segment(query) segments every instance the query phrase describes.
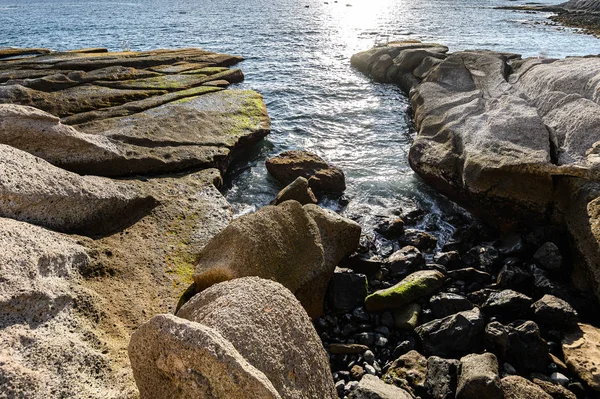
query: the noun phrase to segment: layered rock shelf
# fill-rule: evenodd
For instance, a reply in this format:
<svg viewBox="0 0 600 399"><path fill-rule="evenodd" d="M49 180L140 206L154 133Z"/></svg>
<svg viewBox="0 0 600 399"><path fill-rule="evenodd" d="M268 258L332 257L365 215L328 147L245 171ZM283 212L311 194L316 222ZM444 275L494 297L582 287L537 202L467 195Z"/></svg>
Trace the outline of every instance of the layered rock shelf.
<svg viewBox="0 0 600 399"><path fill-rule="evenodd" d="M244 80L241 70L230 68L243 58L196 49L160 50L144 52L109 52L102 48L59 53L43 49L13 49L0 51L0 282L0 396L36 398L67 397L90 398L128 398L138 396L127 352L131 332L155 314L173 311L182 292L191 284L196 257L206 243L229 224L232 215L228 204L218 190L229 163L234 156L269 133L270 123L261 95L249 90L227 89L228 85Z"/></svg>

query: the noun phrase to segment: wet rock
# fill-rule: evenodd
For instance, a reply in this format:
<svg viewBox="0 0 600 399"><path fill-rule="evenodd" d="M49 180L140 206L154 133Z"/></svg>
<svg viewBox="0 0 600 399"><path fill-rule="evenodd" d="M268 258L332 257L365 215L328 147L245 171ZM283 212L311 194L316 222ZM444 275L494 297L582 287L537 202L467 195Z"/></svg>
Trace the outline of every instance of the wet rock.
<svg viewBox="0 0 600 399"><path fill-rule="evenodd" d="M205 388L213 397L226 398L281 398L274 386L265 375L243 358L233 345L216 330L202 324L182 319L172 315L166 314L155 316L148 322L139 327L132 336L128 351L141 397L164 398L185 398L197 395ZM333 381L331 387L333 391Z"/></svg>
<svg viewBox="0 0 600 399"><path fill-rule="evenodd" d="M460 312L456 314L428 322L417 327L415 331L419 336L423 345L424 354L448 357L463 354L476 348L481 342L482 335L484 328L484 321L483 316L477 307L471 310Z"/></svg>
<svg viewBox="0 0 600 399"><path fill-rule="evenodd" d="M358 306L362 305L367 294L367 280L364 274L346 273L334 273L329 283L327 294L328 302L332 309L337 312L341 312L345 313L351 311Z"/></svg>
<svg viewBox="0 0 600 399"><path fill-rule="evenodd" d="M457 374L460 363L457 359L444 359L436 356L432 356L427 359L427 372L425 386L428 393L432 399L454 399L457 385Z"/></svg>
<svg viewBox="0 0 600 399"><path fill-rule="evenodd" d="M429 304L434 318L439 319L463 311L471 310L474 306L466 297L456 294L448 293L440 293L430 297Z"/></svg>
<svg viewBox="0 0 600 399"><path fill-rule="evenodd" d="M425 264L424 258L419 249L413 246L407 246L395 252L386 260L385 264L393 275L404 275L412 273L422 268Z"/></svg>
<svg viewBox="0 0 600 399"><path fill-rule="evenodd" d="M0 146L0 215L44 226L58 231L89 235L106 234L131 222L149 212L156 204L155 199L143 193L134 186L99 177L78 175L58 168L41 159L20 150L4 145Z"/></svg>
<svg viewBox="0 0 600 399"><path fill-rule="evenodd" d="M434 263L440 264L444 266L450 270L457 269L461 267L462 263L461 257L457 251L450 251L446 252L439 252L434 255Z"/></svg>
<svg viewBox="0 0 600 399"><path fill-rule="evenodd" d="M491 245L482 244L471 248L462 258L463 262L470 267L478 269L488 273L493 273L496 268L495 267L499 259L499 251Z"/></svg>
<svg viewBox="0 0 600 399"><path fill-rule="evenodd" d="M397 308L404 306L418 299L437 291L444 281L444 277L440 272L427 270L413 273L405 278L397 284L387 289L377 291L369 296L365 299L365 308L369 311L376 311Z"/></svg>
<svg viewBox="0 0 600 399"><path fill-rule="evenodd" d="M348 399L412 399L412 396L407 391L392 385L385 383L378 378L372 375L365 375L348 397Z"/></svg>
<svg viewBox="0 0 600 399"><path fill-rule="evenodd" d="M505 358L507 353L510 346L510 340L509 342L508 332L505 326L503 326L500 322L495 321L488 324L485 329L485 345L487 349L496 354L501 358Z"/></svg>
<svg viewBox="0 0 600 399"><path fill-rule="evenodd" d="M266 163L267 169L274 178L283 184L289 184L299 177L303 177L307 179L312 190L319 193L324 192L341 193L346 190L344 173L338 168L329 164L317 155L306 151L286 151L273 158L268 159Z"/></svg>
<svg viewBox="0 0 600 399"><path fill-rule="evenodd" d="M437 242L437 238L429 233L422 231L409 229L406 230L404 235L399 238L398 241L401 246L412 246L422 251L429 252L436 248Z"/></svg>
<svg viewBox="0 0 600 399"><path fill-rule="evenodd" d="M326 290L336 265L339 260L355 250L360 236L360 227L356 223L313 205L301 206L297 201L287 201L278 206L267 206L252 214L236 219L208 243L199 254L194 277L197 292L199 292L215 283L239 277L254 275L271 278L280 282L289 289L298 297L309 314L314 317L321 314Z"/></svg>
<svg viewBox="0 0 600 399"><path fill-rule="evenodd" d="M504 399L552 399L552 397L534 383L522 377L514 375L516 376L510 376L504 377L501 381L502 389L504 392Z"/></svg>
<svg viewBox="0 0 600 399"><path fill-rule="evenodd" d="M369 253L354 253L348 257L343 259L339 262L339 266L351 269L358 273L366 274L367 276L371 276L377 273L381 268L383 264L383 260L377 255L372 255Z"/></svg>
<svg viewBox="0 0 600 399"><path fill-rule="evenodd" d="M499 287L506 289L511 289L520 292L531 287L533 276L524 268L518 265L509 263L506 262L498 274L497 283Z"/></svg>
<svg viewBox="0 0 600 399"><path fill-rule="evenodd" d="M418 323L418 317L420 313L421 309L420 305L416 303L412 303L394 311L395 327L401 330L414 330Z"/></svg>
<svg viewBox="0 0 600 399"><path fill-rule="evenodd" d="M383 224L377 227L377 231L384 237L389 238L400 236L404 234L404 228L405 222L401 217L396 219L384 222Z"/></svg>
<svg viewBox="0 0 600 399"><path fill-rule="evenodd" d="M387 372L382 378L384 382L395 385L416 396L424 395L426 392L425 384L427 373L427 359L417 351L413 350L397 358L390 366Z"/></svg>
<svg viewBox="0 0 600 399"><path fill-rule="evenodd" d="M498 362L495 355L488 353L482 354L470 354L460 359L460 369L456 394L456 399L477 399L481 398L500 399L504 398L502 387L498 371Z"/></svg>
<svg viewBox="0 0 600 399"><path fill-rule="evenodd" d="M507 256L517 255L521 254L525 251L526 247L525 242L520 234L516 233L512 233L502 238L500 243L497 249L502 255Z"/></svg>
<svg viewBox="0 0 600 399"><path fill-rule="evenodd" d="M256 277L245 277L217 284L196 295L179 310L178 316L214 329L227 339L246 360L264 373L282 397L302 398L316 396L335 397L334 388L325 352L318 336L304 310L290 291L278 283ZM290 373L294 375L293 379L289 378Z"/></svg>
<svg viewBox="0 0 600 399"><path fill-rule="evenodd" d="M579 328L566 334L562 341L562 346L565 362L570 370L591 388L595 391L600 391L600 330L590 325L579 323Z"/></svg>
<svg viewBox="0 0 600 399"><path fill-rule="evenodd" d="M452 279L457 280L467 281L472 283L485 284L489 283L491 280L491 275L485 272L472 268L461 268L463 269L450 270L448 273L448 277Z"/></svg>
<svg viewBox="0 0 600 399"><path fill-rule="evenodd" d="M276 205L288 200L293 200L298 201L301 205L310 204L315 204L318 202L311 189L308 184L308 180L303 177L299 177L279 192L276 197L271 204Z"/></svg>
<svg viewBox="0 0 600 399"><path fill-rule="evenodd" d="M334 343L329 345L328 349L330 353L335 354L361 354L368 350L368 346L357 344L348 344Z"/></svg>
<svg viewBox="0 0 600 399"><path fill-rule="evenodd" d="M356 340L362 345L369 346L369 347L374 345L375 341L376 338L374 333L370 332L363 332L358 334L357 333Z"/></svg>
<svg viewBox="0 0 600 399"><path fill-rule="evenodd" d="M554 271L559 270L562 264L562 257L561 253L559 249L554 243L550 242L546 242L534 253L533 257L538 265L549 271Z"/></svg>
<svg viewBox="0 0 600 399"><path fill-rule="evenodd" d="M509 344L506 354L507 360L518 370L522 372L544 372L548 364L548 344L541 338L538 326L532 321L517 321L506 326Z"/></svg>
<svg viewBox="0 0 600 399"><path fill-rule="evenodd" d="M562 330L577 324L578 317L577 313L566 301L551 295L544 295L541 299L533 303L532 308L536 321L542 325L552 328L556 328Z"/></svg>
<svg viewBox="0 0 600 399"><path fill-rule="evenodd" d="M532 302L532 299L515 291L509 290L505 290L491 294L484 304L482 309L486 315L496 316L506 321L514 320L525 316L529 313Z"/></svg>

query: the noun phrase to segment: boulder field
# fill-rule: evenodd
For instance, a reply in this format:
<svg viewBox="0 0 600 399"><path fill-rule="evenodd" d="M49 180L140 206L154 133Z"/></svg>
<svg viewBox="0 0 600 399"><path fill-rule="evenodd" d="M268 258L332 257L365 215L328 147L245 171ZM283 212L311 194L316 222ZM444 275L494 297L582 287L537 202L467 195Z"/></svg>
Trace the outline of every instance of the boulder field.
<svg viewBox="0 0 600 399"><path fill-rule="evenodd" d="M243 58L196 49L162 50L143 52L109 52L104 49L86 49L75 52L55 52L43 49L12 49L0 51L0 298L0 397L39 398L133 398L138 396L127 351L131 333L154 315L173 311L181 293L192 283L196 257L206 243L232 221L230 206L218 190L231 158L269 133L270 121L261 96L253 91L224 88L243 79L241 70L228 68ZM265 383L266 391L278 396L272 385L227 344L234 358L242 364L236 371ZM225 341L211 331L206 339ZM205 339L199 335L192 341Z"/></svg>
<svg viewBox="0 0 600 399"><path fill-rule="evenodd" d="M409 153L409 162L414 171L429 184L486 220L504 228L528 227L552 223L566 227L577 256L574 273L582 287L592 289L600 296L600 70L600 56L570 57L564 59L522 58L518 55L481 50L450 53L445 46L416 42L399 42L355 54L350 61L357 69L378 81L396 83L409 94L417 133Z"/></svg>

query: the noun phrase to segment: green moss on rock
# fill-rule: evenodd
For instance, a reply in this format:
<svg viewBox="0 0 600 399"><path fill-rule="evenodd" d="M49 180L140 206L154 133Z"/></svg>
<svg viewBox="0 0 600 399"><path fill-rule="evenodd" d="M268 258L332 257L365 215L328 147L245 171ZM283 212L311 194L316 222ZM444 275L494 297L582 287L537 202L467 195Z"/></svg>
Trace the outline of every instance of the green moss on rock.
<svg viewBox="0 0 600 399"><path fill-rule="evenodd" d="M439 289L444 281L444 275L437 271L426 270L416 272L408 276L397 284L389 288L377 291L365 298L365 308L369 311L378 311L402 307L420 298L431 294Z"/></svg>

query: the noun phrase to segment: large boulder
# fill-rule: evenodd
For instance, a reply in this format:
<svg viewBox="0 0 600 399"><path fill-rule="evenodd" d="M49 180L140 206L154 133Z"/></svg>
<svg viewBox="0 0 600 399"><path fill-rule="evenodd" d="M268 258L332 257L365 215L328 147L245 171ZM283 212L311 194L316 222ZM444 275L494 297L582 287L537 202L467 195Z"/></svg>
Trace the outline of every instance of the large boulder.
<svg viewBox="0 0 600 399"><path fill-rule="evenodd" d="M272 176L281 183L287 185L291 183L299 177L303 177L307 179L312 190L319 193L327 192L336 193L342 193L346 187L344 174L341 169L328 163L316 154L306 151L286 151L273 158L269 158L266 162L267 169Z"/></svg>
<svg viewBox="0 0 600 399"><path fill-rule="evenodd" d="M504 394L504 399L552 399L552 396L545 392L544 390L534 383L520 376L514 375L503 377L501 383Z"/></svg>
<svg viewBox="0 0 600 399"><path fill-rule="evenodd" d="M355 250L358 244L361 230L358 224L314 205L301 206L297 201L287 201L278 206L267 206L252 214L238 218L209 242L199 254L194 275L196 290L199 292L218 282L246 276L257 276L278 281L293 292L303 305L312 318L322 314L323 301L329 281L338 262Z"/></svg>
<svg viewBox="0 0 600 399"><path fill-rule="evenodd" d="M562 341L562 347L565 361L569 369L588 385L591 388L596 391L600 391L600 329L586 324L579 324L579 328L565 335Z"/></svg>
<svg viewBox="0 0 600 399"><path fill-rule="evenodd" d="M282 398L300 398L312 397L335 398L335 392L327 357L320 340L310 320L294 295L279 283L255 277L245 277L217 284L196 295L179 310L178 316L215 329L236 348L239 353L251 364L266 375Z"/></svg>
<svg viewBox="0 0 600 399"><path fill-rule="evenodd" d="M0 216L8 217L41 225L62 232L74 232L86 235L106 234L124 226L142 216L156 205L155 199L142 193L133 186L104 178L89 176L81 176L58 168L41 159L27 153L5 145L0 145Z"/></svg>
<svg viewBox="0 0 600 399"><path fill-rule="evenodd" d="M267 377L243 358L233 345L217 331L204 325L163 313L154 317L148 322L139 327L132 335L129 347L129 356L141 398L170 399L182 399L192 397L203 397L240 399L245 398L281 398Z"/></svg>

